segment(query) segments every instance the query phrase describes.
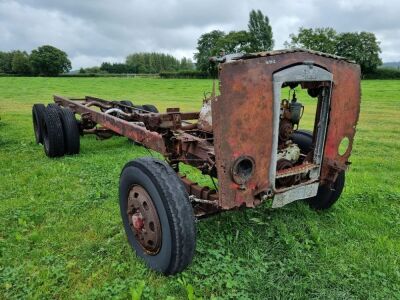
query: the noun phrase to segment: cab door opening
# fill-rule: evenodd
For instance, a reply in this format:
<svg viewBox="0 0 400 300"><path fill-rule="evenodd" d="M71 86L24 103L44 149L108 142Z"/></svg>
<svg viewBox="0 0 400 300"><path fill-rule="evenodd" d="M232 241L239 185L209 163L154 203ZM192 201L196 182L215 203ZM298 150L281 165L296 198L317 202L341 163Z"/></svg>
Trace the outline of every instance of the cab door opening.
<svg viewBox="0 0 400 300"><path fill-rule="evenodd" d="M270 175L273 180L274 189L277 194L305 185L318 182L320 174L329 112L332 81L332 74L326 70L309 63L290 67L274 74L274 133L273 146L274 152ZM305 114L307 117L303 126L302 122ZM316 188L311 192L316 194ZM303 98L308 98L304 103Z"/></svg>

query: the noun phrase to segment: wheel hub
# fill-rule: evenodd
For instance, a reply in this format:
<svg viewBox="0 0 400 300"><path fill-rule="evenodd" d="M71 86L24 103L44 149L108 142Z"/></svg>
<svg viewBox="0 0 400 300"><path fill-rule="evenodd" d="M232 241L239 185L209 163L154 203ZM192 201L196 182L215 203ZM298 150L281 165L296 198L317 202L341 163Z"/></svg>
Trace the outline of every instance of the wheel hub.
<svg viewBox="0 0 400 300"><path fill-rule="evenodd" d="M132 220L133 226L135 230L142 230L144 226L143 218L141 214L137 212L138 213L133 214L132 216Z"/></svg>
<svg viewBox="0 0 400 300"><path fill-rule="evenodd" d="M162 235L160 222L156 208L150 196L142 186L138 185L134 185L130 190L128 196L128 205L127 210L128 218L131 229L134 234L136 239L144 250L150 255L154 255L158 253L161 247Z"/></svg>

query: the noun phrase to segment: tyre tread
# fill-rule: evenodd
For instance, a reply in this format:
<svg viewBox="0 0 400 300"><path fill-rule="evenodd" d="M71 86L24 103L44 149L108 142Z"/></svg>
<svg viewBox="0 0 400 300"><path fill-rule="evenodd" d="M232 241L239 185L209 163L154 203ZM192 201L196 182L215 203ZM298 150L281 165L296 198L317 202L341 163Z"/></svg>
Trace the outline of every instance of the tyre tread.
<svg viewBox="0 0 400 300"><path fill-rule="evenodd" d="M315 197L308 199L308 204L309 202L310 207L316 210L326 210L332 207L336 203L340 196L343 190L345 182L345 172L343 171L338 174L338 175L336 180L331 187L327 186L320 186L317 194Z"/></svg>
<svg viewBox="0 0 400 300"><path fill-rule="evenodd" d="M48 137L49 146L48 153L45 154L50 157L59 157L64 155L64 138L63 133L62 124L57 111L54 107L48 106L46 109L43 122L46 124Z"/></svg>
<svg viewBox="0 0 400 300"><path fill-rule="evenodd" d="M46 108L44 104L34 104L32 108L32 114L33 122L36 123L36 131L35 128L35 124L32 126L34 126L35 134L35 140L37 144L41 143L42 145L43 141L43 130L42 125L45 112Z"/></svg>
<svg viewBox="0 0 400 300"><path fill-rule="evenodd" d="M196 240L195 220L191 204L190 204L187 192L183 184L171 167L163 161L148 157L144 157L131 161L125 165L124 169L130 166L134 166L140 168L145 174L149 176L158 189L162 194L163 203L170 220L173 224L171 227L172 243L173 247L172 252L171 262L167 270L164 271L165 274L170 275L180 272L191 262L194 255ZM186 201L182 201L184 197Z"/></svg>
<svg viewBox="0 0 400 300"><path fill-rule="evenodd" d="M65 153L69 155L79 154L80 148L80 137L78 124L75 118L74 114L71 109L67 108L62 108L61 111L60 118L62 122L63 128L64 139L65 147Z"/></svg>
<svg viewBox="0 0 400 300"><path fill-rule="evenodd" d="M151 104L146 104L142 105L143 109L150 112L155 113L159 113L159 111L156 106L155 106Z"/></svg>

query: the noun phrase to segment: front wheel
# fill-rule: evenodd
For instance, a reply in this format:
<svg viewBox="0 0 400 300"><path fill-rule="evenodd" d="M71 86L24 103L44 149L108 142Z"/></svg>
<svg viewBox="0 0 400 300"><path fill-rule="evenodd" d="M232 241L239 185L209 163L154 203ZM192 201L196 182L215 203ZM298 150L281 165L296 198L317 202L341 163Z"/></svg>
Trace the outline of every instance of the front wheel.
<svg viewBox="0 0 400 300"><path fill-rule="evenodd" d="M320 185L316 196L307 200L311 208L318 210L323 210L328 209L333 206L340 196L343 190L345 182L345 172L343 171L338 174L335 182L331 186L325 185Z"/></svg>
<svg viewBox="0 0 400 300"><path fill-rule="evenodd" d="M142 258L150 268L167 275L175 274L185 269L190 263L193 257L195 249L195 221L192 207L184 185L170 166L164 162L154 158L139 158L126 164L121 173L119 189L120 211L125 231L127 235L128 241L138 256Z"/></svg>

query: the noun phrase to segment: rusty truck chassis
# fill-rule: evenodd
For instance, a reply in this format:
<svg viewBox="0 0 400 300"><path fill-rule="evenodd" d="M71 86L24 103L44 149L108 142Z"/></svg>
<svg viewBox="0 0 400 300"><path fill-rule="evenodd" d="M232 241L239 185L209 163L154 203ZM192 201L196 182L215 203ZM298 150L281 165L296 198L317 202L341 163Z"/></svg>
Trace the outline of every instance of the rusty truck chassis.
<svg viewBox="0 0 400 300"><path fill-rule="evenodd" d="M199 217L243 206L252 207L259 205L264 200L274 198L273 207L279 207L296 200L315 196L321 184L332 185L339 173L347 168L359 110L359 86L349 86L349 82L342 81L343 89L336 88L340 79L333 76L353 76L358 82L359 70L355 64L317 53L289 51L278 53L269 52L220 63L220 96L215 95L215 83L212 96L202 102L211 102L213 122L211 130L203 130L198 125L201 112L181 112L179 108L168 108L165 113L157 113L124 104L119 101L111 101L89 96L79 99L54 95L55 104L69 108L76 114L80 115L80 126L81 134L95 134L102 139L117 135L124 136L148 148L160 153L178 174L190 197L195 215ZM313 134L313 151L298 164L280 168L276 149L281 148L282 123L285 113L281 100L281 88L287 86L300 86L314 94L318 101ZM200 170L204 174L218 179L219 188L211 189L193 182L183 175L179 174L179 163L188 164ZM269 107L263 111L256 107L251 108L241 99L235 99L239 93L231 94L240 88L247 89L246 93L239 96L256 105L260 105L260 101L269 101ZM246 143L256 134L262 131L270 133L264 144L256 137L255 154ZM264 88L265 92L260 91L262 85L246 81L249 76L260 76L269 83ZM351 142L344 154L338 154L338 145L343 138L348 138ZM253 119L244 120L242 116L235 113L241 110L247 110L254 114ZM297 179L286 186L276 186L277 179L285 182L285 178ZM352 101L353 110L343 111L346 106L351 107L342 100L343 95ZM260 130L260 121L264 114L266 128ZM333 124L329 122L340 120L344 124ZM231 150L233 141L237 142L236 149ZM338 62L344 64L344 68L337 67ZM347 123L342 120L343 115L347 118ZM259 163L264 161L268 162L263 166ZM260 60L265 65L260 67Z"/></svg>

